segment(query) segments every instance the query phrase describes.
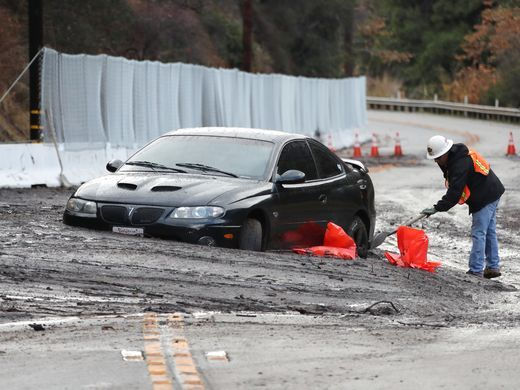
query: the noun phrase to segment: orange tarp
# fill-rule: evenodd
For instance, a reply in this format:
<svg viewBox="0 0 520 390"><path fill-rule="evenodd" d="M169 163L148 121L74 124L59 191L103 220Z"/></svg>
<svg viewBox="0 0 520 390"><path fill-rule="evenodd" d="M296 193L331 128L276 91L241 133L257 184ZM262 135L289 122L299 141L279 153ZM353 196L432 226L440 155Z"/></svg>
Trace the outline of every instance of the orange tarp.
<svg viewBox="0 0 520 390"><path fill-rule="evenodd" d="M440 262L427 261L428 238L424 231L405 226L400 226L397 231L398 247L401 255L394 254L389 252L385 252L386 257L390 263L402 267L419 268L431 272L435 272L436 268L440 266Z"/></svg>
<svg viewBox="0 0 520 390"><path fill-rule="evenodd" d="M353 239L339 226L331 222L327 223L327 229L325 233L323 246L316 246L308 248L293 248L293 251L300 254L307 254L319 256L332 257L351 260L357 258L357 248Z"/></svg>

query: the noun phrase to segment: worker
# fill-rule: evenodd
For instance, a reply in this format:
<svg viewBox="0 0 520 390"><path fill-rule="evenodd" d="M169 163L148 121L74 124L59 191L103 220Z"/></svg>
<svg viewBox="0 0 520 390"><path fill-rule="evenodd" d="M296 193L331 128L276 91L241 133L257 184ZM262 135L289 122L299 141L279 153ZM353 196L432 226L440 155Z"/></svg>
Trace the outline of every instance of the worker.
<svg viewBox="0 0 520 390"><path fill-rule="evenodd" d="M429 216L439 212L447 211L457 204L467 204L472 218L472 225L471 229L472 243L467 274L490 279L501 276L496 229L496 211L500 198L506 189L490 167L488 162L479 154L461 143L454 144L453 141L442 136L437 135L430 138L427 147L427 159L433 160L438 164L444 175L447 192L433 207L424 209L421 213Z"/></svg>

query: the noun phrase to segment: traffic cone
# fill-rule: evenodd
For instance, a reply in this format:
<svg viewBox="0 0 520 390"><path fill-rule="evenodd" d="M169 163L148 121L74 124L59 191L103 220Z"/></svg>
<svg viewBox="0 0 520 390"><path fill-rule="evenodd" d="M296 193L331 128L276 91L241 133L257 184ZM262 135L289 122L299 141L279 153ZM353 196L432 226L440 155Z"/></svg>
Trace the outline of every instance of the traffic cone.
<svg viewBox="0 0 520 390"><path fill-rule="evenodd" d="M335 152L335 149L332 143L332 137L330 131L328 134L327 141L327 145L329 149L331 152Z"/></svg>
<svg viewBox="0 0 520 390"><path fill-rule="evenodd" d="M359 139L359 135L357 132L355 135L355 139L354 148L353 157L362 157L361 147L360 146Z"/></svg>
<svg viewBox="0 0 520 390"><path fill-rule="evenodd" d="M396 142L394 150L394 156L399 157L403 156L402 150L400 142L399 132L397 132L396 135L395 142Z"/></svg>
<svg viewBox="0 0 520 390"><path fill-rule="evenodd" d="M510 134L507 151L506 155L516 155L516 150L513 139L513 135L511 131Z"/></svg>
<svg viewBox="0 0 520 390"><path fill-rule="evenodd" d="M376 134L374 133L373 132L372 139L371 153L370 156L373 157L379 157L379 153L378 149L377 142Z"/></svg>

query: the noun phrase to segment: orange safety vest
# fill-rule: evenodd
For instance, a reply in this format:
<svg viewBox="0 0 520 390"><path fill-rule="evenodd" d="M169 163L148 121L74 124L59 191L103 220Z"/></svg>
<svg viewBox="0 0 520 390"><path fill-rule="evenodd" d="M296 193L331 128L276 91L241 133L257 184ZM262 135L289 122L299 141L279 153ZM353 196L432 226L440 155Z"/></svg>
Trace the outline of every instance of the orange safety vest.
<svg viewBox="0 0 520 390"><path fill-rule="evenodd" d="M473 160L474 171L485 176L489 175L490 165L479 153L475 151L470 149L468 154ZM458 204L464 204L469 198L471 193L467 184L464 189L458 202ZM447 180L445 181L446 188L449 188L449 184Z"/></svg>

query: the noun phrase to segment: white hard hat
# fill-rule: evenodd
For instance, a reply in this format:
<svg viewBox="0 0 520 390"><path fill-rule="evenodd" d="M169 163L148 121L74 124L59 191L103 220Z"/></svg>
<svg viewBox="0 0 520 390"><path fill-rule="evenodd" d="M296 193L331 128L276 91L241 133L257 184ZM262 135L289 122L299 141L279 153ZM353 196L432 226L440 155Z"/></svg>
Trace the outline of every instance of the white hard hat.
<svg viewBox="0 0 520 390"><path fill-rule="evenodd" d="M449 151L453 144L453 141L444 137L444 136L437 135L430 138L427 145L427 151L426 158L432 160L442 156Z"/></svg>

